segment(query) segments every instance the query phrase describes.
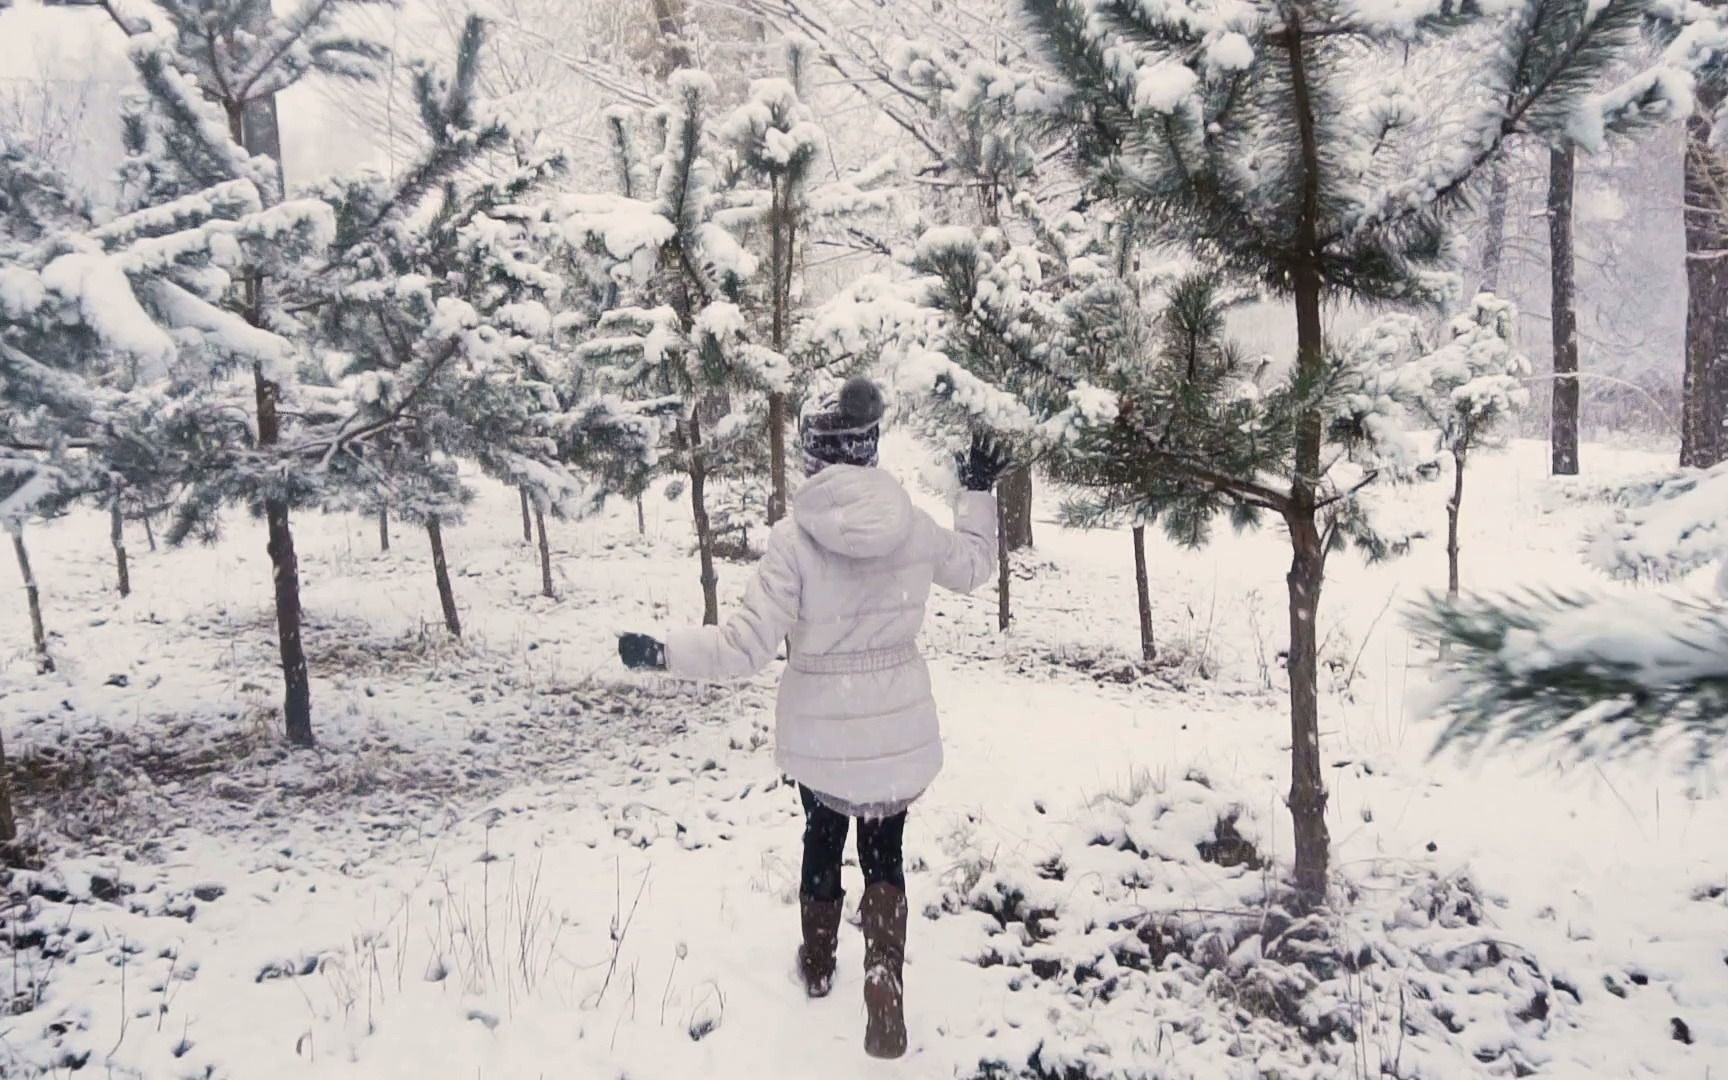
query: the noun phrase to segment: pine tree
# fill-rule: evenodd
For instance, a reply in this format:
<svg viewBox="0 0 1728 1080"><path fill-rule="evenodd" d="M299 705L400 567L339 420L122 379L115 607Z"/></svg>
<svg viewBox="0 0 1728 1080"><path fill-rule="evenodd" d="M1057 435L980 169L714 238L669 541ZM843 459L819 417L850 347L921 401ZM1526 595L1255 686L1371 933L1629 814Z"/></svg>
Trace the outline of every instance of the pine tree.
<svg viewBox="0 0 1728 1080"><path fill-rule="evenodd" d="M194 465L186 444L195 432L233 432L230 403L219 389L184 377L181 368L214 358L259 357L276 362L292 351L280 337L257 329L207 301L238 271L317 248L329 215L318 203L263 208L251 180L224 179L97 225L54 188L45 171L10 150L0 153L0 215L5 222L0 261L6 280L0 314L0 382L9 407L0 416L0 474L4 474L0 512L23 560L22 524L31 513L52 513L82 497L108 501L127 491L162 490L182 481Z"/></svg>
<svg viewBox="0 0 1728 1080"><path fill-rule="evenodd" d="M701 569L705 624L719 621L714 532L707 484L726 464L728 451L761 422L750 415L764 395L788 389L790 371L784 355L759 341L741 305L759 262L722 223L725 207L716 190L721 178L715 159L717 149L708 130L714 84L706 74L686 69L671 76L671 100L658 114L659 150L652 162L652 190L637 198L627 195L573 199L564 230L610 262L632 292L632 301L608 309L580 351L581 360L595 367L601 383L647 403L675 399L681 409L668 460L686 475ZM629 180L637 172L634 148L625 149L619 171Z"/></svg>
<svg viewBox="0 0 1728 1080"><path fill-rule="evenodd" d="M1075 149L1095 197L1135 209L1154 241L1191 245L1220 272L1290 300L1297 330L1296 359L1288 377L1249 409L1250 435L1217 443L1211 422L1196 424L1196 436L1166 439L1169 410L1124 400L1118 426L1139 437L1148 486L1182 482L1243 514L1269 513L1284 522L1292 547L1289 587L1292 778L1289 800L1296 833L1295 885L1311 903L1326 896L1329 842L1318 727L1318 604L1329 552L1353 540L1372 555L1389 547L1368 522L1358 493L1379 475L1382 428L1372 410L1351 416L1361 377L1325 340L1322 306L1328 297L1365 304L1414 304L1437 297L1431 272L1447 262L1445 223L1512 134L1572 137L1669 117L1685 82L1664 68L1606 95L1589 97L1594 82L1634 43L1647 7L1642 0L1524 0L1494 25L1504 47L1459 59L1475 69L1452 84L1472 87L1456 128L1422 124L1422 100L1392 82L1357 109L1359 80L1384 79L1407 43L1489 18L1472 5L1405 8L1336 3L1252 4L1240 9L1189 2L1152 8L1119 0L1025 0L1025 8L1049 61L1072 91L1055 109L1075 133ZM1229 415L1230 405L1205 408L1201 420ZM1329 442L1357 451L1354 458L1327 453Z"/></svg>
<svg viewBox="0 0 1728 1080"><path fill-rule="evenodd" d="M881 247L868 233L869 218L887 209L891 195L881 184L892 168L892 159L882 159L860 172L822 185L814 179L825 156L826 135L801 97L801 86L809 60L809 44L795 39L784 43L787 77L754 80L746 100L726 120L721 133L734 154L744 182L756 184L727 192L727 223L765 241L768 253L758 273L767 277L757 296L765 295L768 346L788 358L793 367L792 383L786 392L769 392L767 409L770 489L767 518L770 526L786 515L790 490L786 442L790 405L811 374L813 353L799 348L803 327L810 317L801 277L804 254L812 242Z"/></svg>
<svg viewBox="0 0 1728 1080"><path fill-rule="evenodd" d="M371 76L384 52L375 44L343 29L347 12L372 0L304 0L279 15L268 0L158 0L146 18L138 19L110 5L107 10L132 40L131 60L152 103L150 152L158 162L147 171L162 181L157 190L199 188L225 182L249 184L277 228L310 220L286 202L275 121L276 94L311 75L360 79ZM284 714L289 740L299 746L312 744L310 690L303 642L298 566L289 511L302 486L288 471L248 464L242 455L228 455L229 470L213 469L211 460L200 465L202 496L181 506L180 535L211 524L211 515L225 496L258 500L266 521L285 689ZM281 347L272 329L293 328L294 319L270 293L269 262L285 265L318 245L289 245L235 274L221 296L187 292L214 315L240 314L257 333L250 338L232 333L213 365L214 369L250 368L256 447L265 459L289 442L282 402L294 374L294 349Z"/></svg>
<svg viewBox="0 0 1728 1080"><path fill-rule="evenodd" d="M1071 361L1120 401L1142 402L1175 387L1176 393L1164 406L1173 435L1184 423L1184 412L1218 407L1205 397L1207 391L1230 385L1232 372L1247 372L1248 364L1225 335L1226 299L1214 277L1198 271L1176 271L1174 276L1143 290L1134 274L1135 230L1125 221L1113 231L1114 275L1099 277L1090 291L1079 294L1069 306L1072 325ZM1137 462L1141 449L1128 421L1091 430L1050 458L1049 468L1054 478L1077 491L1061 507L1064 523L1084 529L1130 523L1142 661L1151 664L1157 657L1145 548L1146 527L1159 522L1175 543L1194 547L1205 540L1216 505L1194 500L1195 490L1184 483L1149 491Z"/></svg>
<svg viewBox="0 0 1728 1080"><path fill-rule="evenodd" d="M1513 304L1482 292L1473 299L1468 310L1445 323L1438 343L1431 346L1421 320L1409 315L1390 316L1360 333L1350 346L1377 392L1390 396L1410 414L1419 428L1437 432L1437 450L1452 458L1453 484L1447 503L1448 597L1457 598L1460 589L1459 530L1467 464L1474 450L1499 446L1503 426L1528 404L1529 361L1514 345L1516 314Z"/></svg>
<svg viewBox="0 0 1728 1080"><path fill-rule="evenodd" d="M218 290L236 268L273 265L267 252L313 245L321 215L313 207L262 208L252 182L222 180L96 226L86 208L67 196L51 172L16 148L0 145L0 402L0 525L9 533L22 576L36 647L44 670L52 670L40 589L24 540L24 524L34 516L50 515L82 497L117 501L118 492L171 486L187 469L186 432L221 428L228 403L177 377L180 364L203 356L236 352L277 352L285 343L205 301L187 282ZM0 745L0 843L15 839L16 825L5 783L4 748Z"/></svg>
<svg viewBox="0 0 1728 1080"><path fill-rule="evenodd" d="M1108 418L1108 398L1075 370L1069 354L1069 299L1090 287L1096 268L1088 259L1070 262L1064 232L1084 229L1077 216L1065 216L1052 226L1029 199L1017 201L1014 222L1025 239L1015 239L1005 227L938 226L924 232L906 260L913 278L901 301L910 309L900 315L895 346L899 381L913 403L913 418L929 441L956 450L978 436L1007 447L1029 468L1087 422ZM998 628L1006 632L1012 622L1010 563L1005 539L998 548ZM1007 532L1007 501L998 499L998 531Z"/></svg>
<svg viewBox="0 0 1728 1080"><path fill-rule="evenodd" d="M971 222L988 228L1002 228L1015 201L1038 198L1037 183L1057 172L1050 165L1062 140L1049 126L1025 123L1023 112L1043 105L1053 92L1041 76L1023 67L923 42L902 42L893 50L889 85L900 89L927 115L924 142L933 160L922 171L935 177L935 211L950 222ZM1007 553L1033 546L1033 472L1029 466L1010 469L998 483L1002 582L1008 582Z"/></svg>

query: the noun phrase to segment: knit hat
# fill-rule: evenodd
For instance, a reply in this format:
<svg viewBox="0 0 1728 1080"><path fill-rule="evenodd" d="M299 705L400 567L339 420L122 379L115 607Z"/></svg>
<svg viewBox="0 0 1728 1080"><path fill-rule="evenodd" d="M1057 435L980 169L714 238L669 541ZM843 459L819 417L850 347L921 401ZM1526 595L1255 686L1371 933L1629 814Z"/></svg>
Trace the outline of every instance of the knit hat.
<svg viewBox="0 0 1728 1080"><path fill-rule="evenodd" d="M836 394L830 394L807 405L799 419L799 435L804 454L807 475L813 475L828 465L874 466L877 462L881 419L886 409L882 390L869 379L860 376L849 379Z"/></svg>

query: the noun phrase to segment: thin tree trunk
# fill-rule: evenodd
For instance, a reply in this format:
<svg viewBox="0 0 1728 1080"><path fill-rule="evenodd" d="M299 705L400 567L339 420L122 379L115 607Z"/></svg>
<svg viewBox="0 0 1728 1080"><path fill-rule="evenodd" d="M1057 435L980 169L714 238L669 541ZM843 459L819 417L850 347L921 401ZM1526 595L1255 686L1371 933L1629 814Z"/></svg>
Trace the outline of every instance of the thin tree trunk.
<svg viewBox="0 0 1728 1080"><path fill-rule="evenodd" d="M556 598L553 580L549 543L543 511L536 507L535 512L535 522L538 538L542 578L542 593L548 598Z"/></svg>
<svg viewBox="0 0 1728 1080"><path fill-rule="evenodd" d="M1004 535L1009 552L1031 548L1034 544L1033 527L1033 507L1034 485L1030 467L1020 467L1005 473L998 486L999 503L1004 507Z"/></svg>
<svg viewBox="0 0 1728 1080"><path fill-rule="evenodd" d="M638 493L635 499L636 512L639 536L646 536L645 500L644 494Z"/></svg>
<svg viewBox="0 0 1728 1080"><path fill-rule="evenodd" d="M297 559L287 501L266 498L267 552L271 557L280 653L284 680L284 722L288 741L295 746L313 746L309 676L302 637L302 611ZM247 104L229 102L227 109L231 137L250 154L268 156L276 163L278 185L283 184L279 130L275 97L270 95ZM253 364L259 447L273 446L280 440L279 384L266 377L262 364ZM246 319L254 326L263 326L264 284L261 275L251 274L244 280ZM260 10L260 18L268 18L268 8Z"/></svg>
<svg viewBox="0 0 1728 1080"><path fill-rule="evenodd" d="M267 550L272 562L280 654L284 675L284 715L287 738L292 745L306 747L314 745L311 717L309 675L302 635L303 614L301 604L297 558L287 504L280 500L266 500ZM260 396L268 386L273 400L276 386L260 378ZM275 417L273 404L269 413L274 423Z"/></svg>
<svg viewBox="0 0 1728 1080"><path fill-rule="evenodd" d="M0 733L0 844L11 844L17 840L18 835L15 815L11 798L9 772L4 746L3 733Z"/></svg>
<svg viewBox="0 0 1728 1080"><path fill-rule="evenodd" d="M697 535L701 581L704 605L703 625L718 625L717 575L715 570L714 541L711 523L705 501L707 466L704 458L700 421L700 405L691 410L689 421L689 474L693 519Z"/></svg>
<svg viewBox="0 0 1728 1080"><path fill-rule="evenodd" d="M771 300L771 347L784 355L789 321L791 270L794 221L789 203L790 196L785 178L774 178L770 219L772 295ZM786 436L788 404L785 393L771 392L768 397L771 487L768 509L768 522L770 527L785 517L788 505L789 489Z"/></svg>
<svg viewBox="0 0 1728 1080"><path fill-rule="evenodd" d="M1145 525L1137 524L1132 528L1137 594L1141 652L1143 662L1150 664L1156 661L1157 655L1152 612L1145 541Z"/></svg>
<svg viewBox="0 0 1728 1080"><path fill-rule="evenodd" d="M1556 376L1552 391L1551 438L1552 474L1557 475L1576 475L1579 471L1579 384L1576 376L1580 366L1576 316L1575 265L1573 238L1573 209L1575 178L1575 150L1571 145L1551 151L1547 210L1550 240L1553 369Z"/></svg>
<svg viewBox="0 0 1728 1080"><path fill-rule="evenodd" d="M1329 838L1325 817L1327 797L1321 770L1318 716L1317 617L1325 554L1318 519L1316 488L1322 474L1323 415L1316 405L1307 403L1298 417L1290 501L1285 515L1292 546L1292 564L1288 577L1290 636L1288 665L1292 746L1292 775L1289 802L1295 834L1295 885L1307 904L1320 905L1326 898L1329 860ZM1319 386L1327 363L1321 305L1323 282L1319 267L1320 159L1314 102L1308 82L1301 9L1294 9L1287 19L1283 44L1290 61L1292 97L1302 161L1298 238L1303 257L1293 269L1292 281L1297 330L1298 370L1303 386Z"/></svg>
<svg viewBox="0 0 1728 1080"><path fill-rule="evenodd" d="M446 626L449 633L458 639L462 637L460 618L448 569L440 520L436 514L427 519L426 529L432 552L436 582Z"/></svg>
<svg viewBox="0 0 1728 1080"><path fill-rule="evenodd" d="M1714 114L1724 92L1707 84L1699 86L1698 106L1686 124L1683 193L1687 289L1681 465L1706 469L1728 458L1728 328L1728 255L1728 179L1728 167L1711 144Z"/></svg>
<svg viewBox="0 0 1728 1080"><path fill-rule="evenodd" d="M148 548L151 553L157 553L157 544L153 529L152 516L147 508L141 516L147 538Z"/></svg>
<svg viewBox="0 0 1728 1080"><path fill-rule="evenodd" d="M524 543L532 543L534 538L532 514L528 489L524 486L519 488L521 518L523 538Z"/></svg>
<svg viewBox="0 0 1728 1080"><path fill-rule="evenodd" d="M24 584L35 649L38 655L38 667L41 672L48 673L55 671L55 665L49 651L48 642L42 615L39 590L30 562L21 527L12 527L10 531L16 558Z"/></svg>
<svg viewBox="0 0 1728 1080"><path fill-rule="evenodd" d="M1488 202L1486 227L1482 254L1479 291L1494 293L1499 291L1501 270L1503 262L1506 222L1510 191L1510 167L1503 157L1493 168Z"/></svg>
<svg viewBox="0 0 1728 1080"><path fill-rule="evenodd" d="M770 453L771 485L767 511L768 524L772 526L786 516L789 496L788 487L786 430L787 422L787 400L785 394L775 392L768 394L768 413Z"/></svg>
<svg viewBox="0 0 1728 1080"><path fill-rule="evenodd" d="M131 589L128 558L124 544L123 523L123 516L120 496L115 496L110 503L110 538L116 561L118 590L122 598L129 597Z"/></svg>
<svg viewBox="0 0 1728 1080"><path fill-rule="evenodd" d="M1447 504L1448 532L1447 552L1448 560L1448 599L1456 600L1460 593L1460 568L1459 519L1465 483L1466 452L1462 450L1453 450L1455 472L1453 491Z"/></svg>
<svg viewBox="0 0 1728 1080"><path fill-rule="evenodd" d="M389 516L388 507L379 507L377 519L380 547L381 552L386 553L390 552L390 537Z"/></svg>
<svg viewBox="0 0 1728 1080"><path fill-rule="evenodd" d="M1010 551L1007 541L1006 506L999 493L996 501L998 542L998 629L1004 633L1010 628L1012 620L1011 569Z"/></svg>

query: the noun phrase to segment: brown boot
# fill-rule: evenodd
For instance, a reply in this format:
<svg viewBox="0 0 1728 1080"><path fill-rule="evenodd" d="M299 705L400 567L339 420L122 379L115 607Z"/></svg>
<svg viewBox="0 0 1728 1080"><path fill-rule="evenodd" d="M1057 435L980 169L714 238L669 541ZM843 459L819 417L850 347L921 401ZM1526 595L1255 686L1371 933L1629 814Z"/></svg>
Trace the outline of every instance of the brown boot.
<svg viewBox="0 0 1728 1080"><path fill-rule="evenodd" d="M800 896L800 909L803 941L797 953L799 974L810 998L822 998L829 994L836 968L837 938L842 917L843 899L830 901Z"/></svg>
<svg viewBox="0 0 1728 1080"><path fill-rule="evenodd" d="M860 907L861 922L865 940L865 960L866 974L864 992L867 1020L865 1049L870 1056L878 1058L899 1058L906 1052L907 1033L904 1016L903 975L908 908L904 891L893 885L879 883L866 887Z"/></svg>

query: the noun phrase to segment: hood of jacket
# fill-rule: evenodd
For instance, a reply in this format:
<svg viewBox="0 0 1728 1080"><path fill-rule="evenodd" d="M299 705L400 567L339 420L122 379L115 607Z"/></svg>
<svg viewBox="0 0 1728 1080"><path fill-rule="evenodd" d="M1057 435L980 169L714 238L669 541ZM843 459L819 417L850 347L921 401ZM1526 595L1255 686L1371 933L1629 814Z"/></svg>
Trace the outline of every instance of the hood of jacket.
<svg viewBox="0 0 1728 1080"><path fill-rule="evenodd" d="M833 464L801 484L793 500L792 516L797 525L824 549L853 558L876 558L892 552L904 542L913 524L912 502L900 483L888 473L877 468Z"/></svg>

